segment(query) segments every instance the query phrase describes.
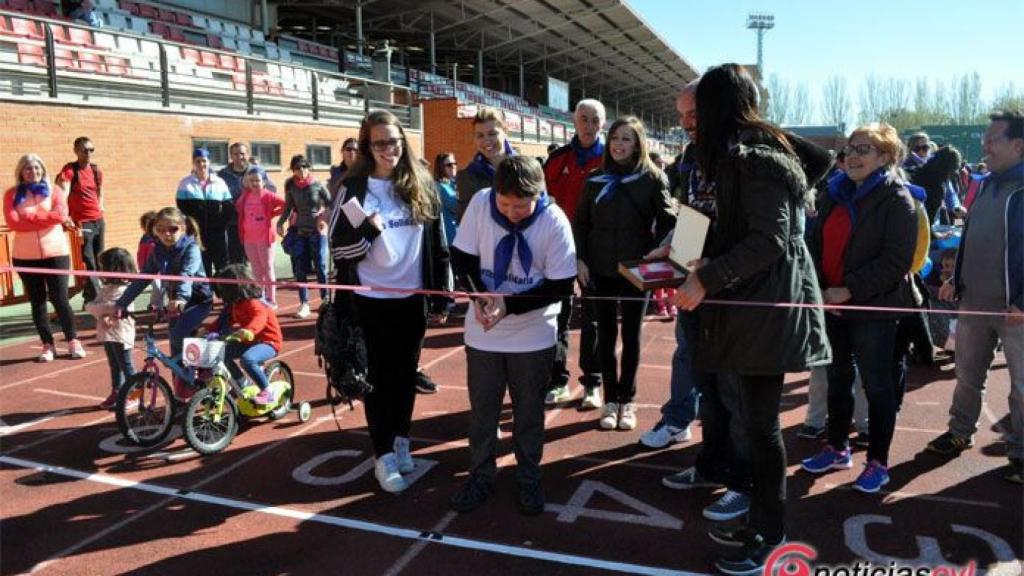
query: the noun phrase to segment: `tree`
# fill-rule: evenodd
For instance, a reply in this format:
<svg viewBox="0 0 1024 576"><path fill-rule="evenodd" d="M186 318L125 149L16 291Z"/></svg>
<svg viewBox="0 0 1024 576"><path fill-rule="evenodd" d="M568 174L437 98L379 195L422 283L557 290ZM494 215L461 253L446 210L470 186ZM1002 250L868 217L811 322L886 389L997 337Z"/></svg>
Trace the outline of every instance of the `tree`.
<svg viewBox="0 0 1024 576"><path fill-rule="evenodd" d="M805 125L810 124L812 108L808 88L805 83L800 83L793 89L792 96L792 111L786 121L787 125Z"/></svg>
<svg viewBox="0 0 1024 576"><path fill-rule="evenodd" d="M1008 82L1000 87L995 94L990 108L993 110L1014 110L1024 111L1024 91L1018 91L1013 82Z"/></svg>
<svg viewBox="0 0 1024 576"><path fill-rule="evenodd" d="M777 75L773 74L769 76L766 86L767 93L766 106L764 112L766 119L775 124L781 125L787 123L789 117L792 109L790 84L788 82L780 80Z"/></svg>
<svg viewBox="0 0 1024 576"><path fill-rule="evenodd" d="M955 124L979 124L985 121L981 99L981 81L979 73L975 72L969 75L955 76L951 82L951 97L948 103L948 112Z"/></svg>
<svg viewBox="0 0 1024 576"><path fill-rule="evenodd" d="M822 89L821 114L827 124L845 127L849 119L852 107L852 103L847 90L846 77L833 75L827 79Z"/></svg>

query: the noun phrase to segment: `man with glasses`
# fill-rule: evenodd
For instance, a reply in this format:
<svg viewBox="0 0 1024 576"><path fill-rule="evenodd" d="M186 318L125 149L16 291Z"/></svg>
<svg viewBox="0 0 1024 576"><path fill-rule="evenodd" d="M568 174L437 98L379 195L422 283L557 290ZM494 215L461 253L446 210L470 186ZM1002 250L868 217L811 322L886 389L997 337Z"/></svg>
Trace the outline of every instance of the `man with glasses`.
<svg viewBox="0 0 1024 576"><path fill-rule="evenodd" d="M97 270L97 257L104 249L104 237L105 227L102 194L103 173L93 161L96 147L88 137L83 136L75 139L73 147L77 160L66 164L58 175L56 181L57 185L63 187L68 200L70 218L78 232L82 243L82 257L87 270ZM97 277L88 277L84 289L84 304L93 301L99 292L100 283Z"/></svg>
<svg viewBox="0 0 1024 576"><path fill-rule="evenodd" d="M227 184L233 201L237 201L243 190L242 180L246 172L250 167L255 166L259 172L265 188L276 193L276 188L264 170L253 162L249 154L248 146L241 142L235 142L229 146L230 163L216 173ZM247 259L238 234L237 214L235 219L228 223L228 258L230 263L246 263Z"/></svg>
<svg viewBox="0 0 1024 576"><path fill-rule="evenodd" d="M1001 312L1007 315L981 315L963 314L958 318L956 344L956 367L957 383L949 413L948 431L929 443L927 450L952 457L972 446L982 405L988 371L993 361L997 344L1001 339L1010 377L1011 390L1009 396L1010 429L1007 433L1009 465L1005 469L1004 478L1017 484L1024 484L1024 337L1024 114L1019 110L993 113L983 140L983 152L991 174L986 177L971 206L958 252L954 277L940 288L939 299L958 302L961 311Z"/></svg>

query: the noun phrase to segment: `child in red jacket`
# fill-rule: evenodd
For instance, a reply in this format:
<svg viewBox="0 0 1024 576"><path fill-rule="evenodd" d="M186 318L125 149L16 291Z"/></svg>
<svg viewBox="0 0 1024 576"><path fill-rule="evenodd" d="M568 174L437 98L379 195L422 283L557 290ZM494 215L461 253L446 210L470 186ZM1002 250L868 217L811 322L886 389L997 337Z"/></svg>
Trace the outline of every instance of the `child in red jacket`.
<svg viewBox="0 0 1024 576"><path fill-rule="evenodd" d="M224 309L216 321L206 327L206 331L227 334L226 365L229 371L238 382L244 377L235 360L240 358L243 370L261 391L252 401L258 405L271 405L277 402L262 365L278 355L282 341L282 333L275 313L269 304L261 299L262 287L255 280L248 266L243 264L231 264L216 277L240 281L236 284L214 284L215 290L223 300Z"/></svg>

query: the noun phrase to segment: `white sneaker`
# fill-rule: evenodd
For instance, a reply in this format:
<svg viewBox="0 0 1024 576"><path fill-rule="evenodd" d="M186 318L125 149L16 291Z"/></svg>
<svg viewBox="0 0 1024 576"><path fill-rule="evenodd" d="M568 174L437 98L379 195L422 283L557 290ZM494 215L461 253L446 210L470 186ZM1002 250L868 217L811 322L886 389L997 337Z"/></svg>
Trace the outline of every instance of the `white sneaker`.
<svg viewBox="0 0 1024 576"><path fill-rule="evenodd" d="M415 470L415 464L410 452L410 442L409 438L396 436L393 445L394 452L397 464L398 470L401 474L409 474Z"/></svg>
<svg viewBox="0 0 1024 576"><path fill-rule="evenodd" d="M37 357L37 362L45 363L52 362L55 358L55 349L54 345L50 344L44 344L42 353Z"/></svg>
<svg viewBox="0 0 1024 576"><path fill-rule="evenodd" d="M295 315L297 318L302 319L308 318L311 314L310 308L308 303L302 303L299 308Z"/></svg>
<svg viewBox="0 0 1024 576"><path fill-rule="evenodd" d="M398 464L394 453L388 453L381 457L376 459L374 469L375 476L383 490L390 493L399 493L403 491L407 488L407 483L401 475L398 468Z"/></svg>
<svg viewBox="0 0 1024 576"><path fill-rule="evenodd" d="M669 425L661 425L645 433L640 437L639 442L646 447L654 449L660 449L675 443L689 441L692 437L692 433L690 427L680 428Z"/></svg>
<svg viewBox="0 0 1024 576"><path fill-rule="evenodd" d="M602 394L599 387L585 388L584 396L581 402L581 406L583 410L597 409L601 408L603 404Z"/></svg>
<svg viewBox="0 0 1024 576"><path fill-rule="evenodd" d="M619 422L619 405L616 403L610 402L604 404L601 418L599 424L601 429L612 430L618 426Z"/></svg>
<svg viewBox="0 0 1024 576"><path fill-rule="evenodd" d="M545 399L545 404L549 405L561 403L570 400L572 396L572 392L568 384L557 387L549 391Z"/></svg>
<svg viewBox="0 0 1024 576"><path fill-rule="evenodd" d="M86 358L87 353L85 349L80 340L76 339L71 339L68 343L69 354L71 358L76 359Z"/></svg>
<svg viewBox="0 0 1024 576"><path fill-rule="evenodd" d="M620 405L620 411L618 419L618 428L621 430L632 430L636 428L637 424L637 418L636 413L637 409L636 404L632 402Z"/></svg>

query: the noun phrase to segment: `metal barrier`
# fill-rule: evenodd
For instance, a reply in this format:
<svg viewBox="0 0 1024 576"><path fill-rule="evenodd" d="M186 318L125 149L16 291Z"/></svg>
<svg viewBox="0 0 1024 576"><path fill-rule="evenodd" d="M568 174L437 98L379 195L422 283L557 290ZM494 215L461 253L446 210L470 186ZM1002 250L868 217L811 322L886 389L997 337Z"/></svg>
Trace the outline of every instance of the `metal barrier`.
<svg viewBox="0 0 1024 576"><path fill-rule="evenodd" d="M414 105L414 97L409 87L199 46L168 41L157 37L107 29L92 29L67 22L0 10L0 98L60 101L151 110L156 102L164 110L285 120L310 119L329 123L358 124L370 107L388 109L412 130L422 130L421 119Z"/></svg>

